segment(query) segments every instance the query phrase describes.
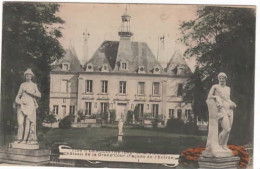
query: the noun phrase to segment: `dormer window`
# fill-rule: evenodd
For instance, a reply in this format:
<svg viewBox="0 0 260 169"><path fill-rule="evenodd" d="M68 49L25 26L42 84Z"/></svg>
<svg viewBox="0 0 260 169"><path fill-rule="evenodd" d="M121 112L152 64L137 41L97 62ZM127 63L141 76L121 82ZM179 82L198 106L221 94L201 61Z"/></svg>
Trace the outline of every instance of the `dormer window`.
<svg viewBox="0 0 260 169"><path fill-rule="evenodd" d="M160 72L160 68L156 66L155 68L154 66L153 73L155 74L159 74Z"/></svg>
<svg viewBox="0 0 260 169"><path fill-rule="evenodd" d="M109 72L108 66L109 65L105 64L101 67L101 72Z"/></svg>
<svg viewBox="0 0 260 169"><path fill-rule="evenodd" d="M139 66L137 72L140 73L145 73L144 68L144 66Z"/></svg>
<svg viewBox="0 0 260 169"><path fill-rule="evenodd" d="M122 64L122 69L125 70L127 69L127 64L128 63L124 62Z"/></svg>
<svg viewBox="0 0 260 169"><path fill-rule="evenodd" d="M179 65L177 68L177 74L179 75L183 75L185 73L184 70L185 69L184 65Z"/></svg>
<svg viewBox="0 0 260 169"><path fill-rule="evenodd" d="M62 69L63 71L67 71L70 70L70 64L68 63L62 63Z"/></svg>
<svg viewBox="0 0 260 169"><path fill-rule="evenodd" d="M128 70L128 62L124 60L122 60L121 59L120 64L119 70Z"/></svg>
<svg viewBox="0 0 260 169"><path fill-rule="evenodd" d="M92 72L93 70L93 66L90 62L88 65L87 63L86 70L88 72Z"/></svg>

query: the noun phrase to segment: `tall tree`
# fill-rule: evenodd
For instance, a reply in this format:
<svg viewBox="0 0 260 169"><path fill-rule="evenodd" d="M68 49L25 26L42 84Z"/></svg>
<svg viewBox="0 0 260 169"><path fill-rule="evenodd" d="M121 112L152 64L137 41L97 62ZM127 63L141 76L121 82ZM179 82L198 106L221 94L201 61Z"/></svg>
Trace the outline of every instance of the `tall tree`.
<svg viewBox="0 0 260 169"><path fill-rule="evenodd" d="M207 90L203 84L202 79L201 73L199 68L197 66L194 72L190 77L186 85L185 85L183 98L185 102L190 103L192 103L192 109L194 113L195 117L196 120L193 122L197 122L197 118L199 120L207 121L208 119L208 111L207 106L205 101L207 97Z"/></svg>
<svg viewBox="0 0 260 169"><path fill-rule="evenodd" d="M217 74L220 72L224 72L228 75L227 83L231 88L231 96L238 106L234 113L234 118L233 129L231 132L231 142L239 144L244 144L252 140L253 136L254 90L254 84L255 38L255 10L252 8L217 7L210 6L202 7L197 10L197 17L195 20L183 22L180 26L183 36L180 40L188 46L187 50L185 52L185 57L197 57L201 79L207 93L213 84L217 83ZM196 83L195 85L186 91L194 94L194 87L200 88Z"/></svg>
<svg viewBox="0 0 260 169"><path fill-rule="evenodd" d="M34 80L37 84L42 94L42 98L39 101L40 105L38 113L43 113L43 111L48 111L49 83L50 64L55 60L62 57L64 51L58 40L62 36L61 31L62 27L60 26L65 22L54 14L59 11L59 4L51 3L6 2L4 2L3 9L2 56L2 68L1 91L2 95L1 106L1 112L3 112L5 121L9 121L16 116L15 115L12 106L20 84L24 81L23 73L27 68L31 68L35 74L36 78ZM16 123L16 120L12 121Z"/></svg>

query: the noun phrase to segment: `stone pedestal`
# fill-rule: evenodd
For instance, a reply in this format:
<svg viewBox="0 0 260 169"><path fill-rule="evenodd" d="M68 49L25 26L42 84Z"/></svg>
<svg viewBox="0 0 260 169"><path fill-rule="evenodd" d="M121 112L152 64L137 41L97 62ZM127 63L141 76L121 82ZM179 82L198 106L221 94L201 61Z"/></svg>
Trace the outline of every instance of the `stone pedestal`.
<svg viewBox="0 0 260 169"><path fill-rule="evenodd" d="M204 157L202 156L198 159L199 169L236 169L238 168L238 164L240 159L239 157Z"/></svg>
<svg viewBox="0 0 260 169"><path fill-rule="evenodd" d="M27 165L45 165L49 163L50 159L51 152L50 150L40 149L34 150L30 150L14 148L1 148L0 151L0 162L12 164Z"/></svg>
<svg viewBox="0 0 260 169"><path fill-rule="evenodd" d="M16 143L10 143L9 146L9 148L20 149L34 150L39 149L39 145L37 144L30 144Z"/></svg>
<svg viewBox="0 0 260 169"><path fill-rule="evenodd" d="M122 143L123 141L123 135L118 135L118 143Z"/></svg>

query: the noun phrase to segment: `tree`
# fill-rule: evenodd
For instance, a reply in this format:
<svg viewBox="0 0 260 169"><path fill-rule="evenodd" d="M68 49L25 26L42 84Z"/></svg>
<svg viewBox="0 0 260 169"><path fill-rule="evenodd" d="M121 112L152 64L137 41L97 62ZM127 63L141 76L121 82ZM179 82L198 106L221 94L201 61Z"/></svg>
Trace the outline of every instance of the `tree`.
<svg viewBox="0 0 260 169"><path fill-rule="evenodd" d="M181 41L188 47L185 53L185 57L197 57L198 67L199 65L198 71L201 77L201 82L207 93L213 84L217 83L217 74L220 72L224 72L228 75L227 83L231 88L231 97L238 106L234 113L234 118L233 129L231 132L231 142L239 144L244 144L252 140L253 133L254 81L255 33L255 10L251 8L218 7L208 6L206 7L202 7L197 10L197 19L190 21L185 21L179 26L183 34ZM195 85L198 89L200 84L196 84L187 91L195 94Z"/></svg>
<svg viewBox="0 0 260 169"><path fill-rule="evenodd" d="M46 123L50 123L51 125L52 128L52 124L56 122L57 122L57 120L54 114L52 113L54 112L47 113L46 111L45 116L43 121Z"/></svg>
<svg viewBox="0 0 260 169"><path fill-rule="evenodd" d="M197 121L197 119L207 121L208 117L208 111L207 106L205 101L207 97L207 93L202 81L201 72L200 74L200 69L197 67L194 72L189 79L186 85L185 85L183 98L184 102L188 103L192 103L192 109L194 113L194 123L198 122Z"/></svg>
<svg viewBox="0 0 260 169"><path fill-rule="evenodd" d="M51 69L50 65L53 61L62 57L64 53L64 51L58 40L62 36L61 31L61 25L65 22L54 14L59 11L59 5L54 3L5 2L3 5L3 26L2 57L2 80L1 89L2 95L1 108L1 112L4 112L4 117L5 121L9 120L14 115L12 105L20 85L24 80L23 74L27 67L32 69L36 77L34 80L37 84L42 95L42 97L38 102L40 106L39 107L38 112L48 112L49 88L49 74Z"/></svg>

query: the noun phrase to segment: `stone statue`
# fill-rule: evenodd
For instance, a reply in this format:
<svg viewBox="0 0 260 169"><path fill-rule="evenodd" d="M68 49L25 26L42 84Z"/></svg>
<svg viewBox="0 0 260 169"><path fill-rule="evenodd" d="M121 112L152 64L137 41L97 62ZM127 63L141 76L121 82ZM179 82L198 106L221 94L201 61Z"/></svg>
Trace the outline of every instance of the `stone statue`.
<svg viewBox="0 0 260 169"><path fill-rule="evenodd" d="M30 70L32 69L27 69L24 73L24 74L26 80L27 81L21 84L17 95L15 99L17 113L18 129L17 139L12 145L13 148L18 145L19 148L27 147L24 145L34 145L37 149L38 145L36 131L36 110L38 107L38 103L37 105L36 98L41 98L41 93L40 93L36 84L32 82L32 78L34 77L34 73Z"/></svg>
<svg viewBox="0 0 260 169"><path fill-rule="evenodd" d="M123 127L124 125L123 118L121 118L118 123L118 135L121 136L123 135Z"/></svg>
<svg viewBox="0 0 260 169"><path fill-rule="evenodd" d="M232 126L233 120L233 110L236 106L236 105L230 98L230 88L226 85L226 81L227 77L226 74L221 72L218 76L219 84L213 85L208 95L207 102L209 113L209 128L207 142L206 149L207 150L203 151L202 156L207 157L228 157L233 156L232 152L231 151L227 146L227 142L229 138L229 134ZM218 124L219 120L221 125L222 130L220 134L218 136Z"/></svg>

